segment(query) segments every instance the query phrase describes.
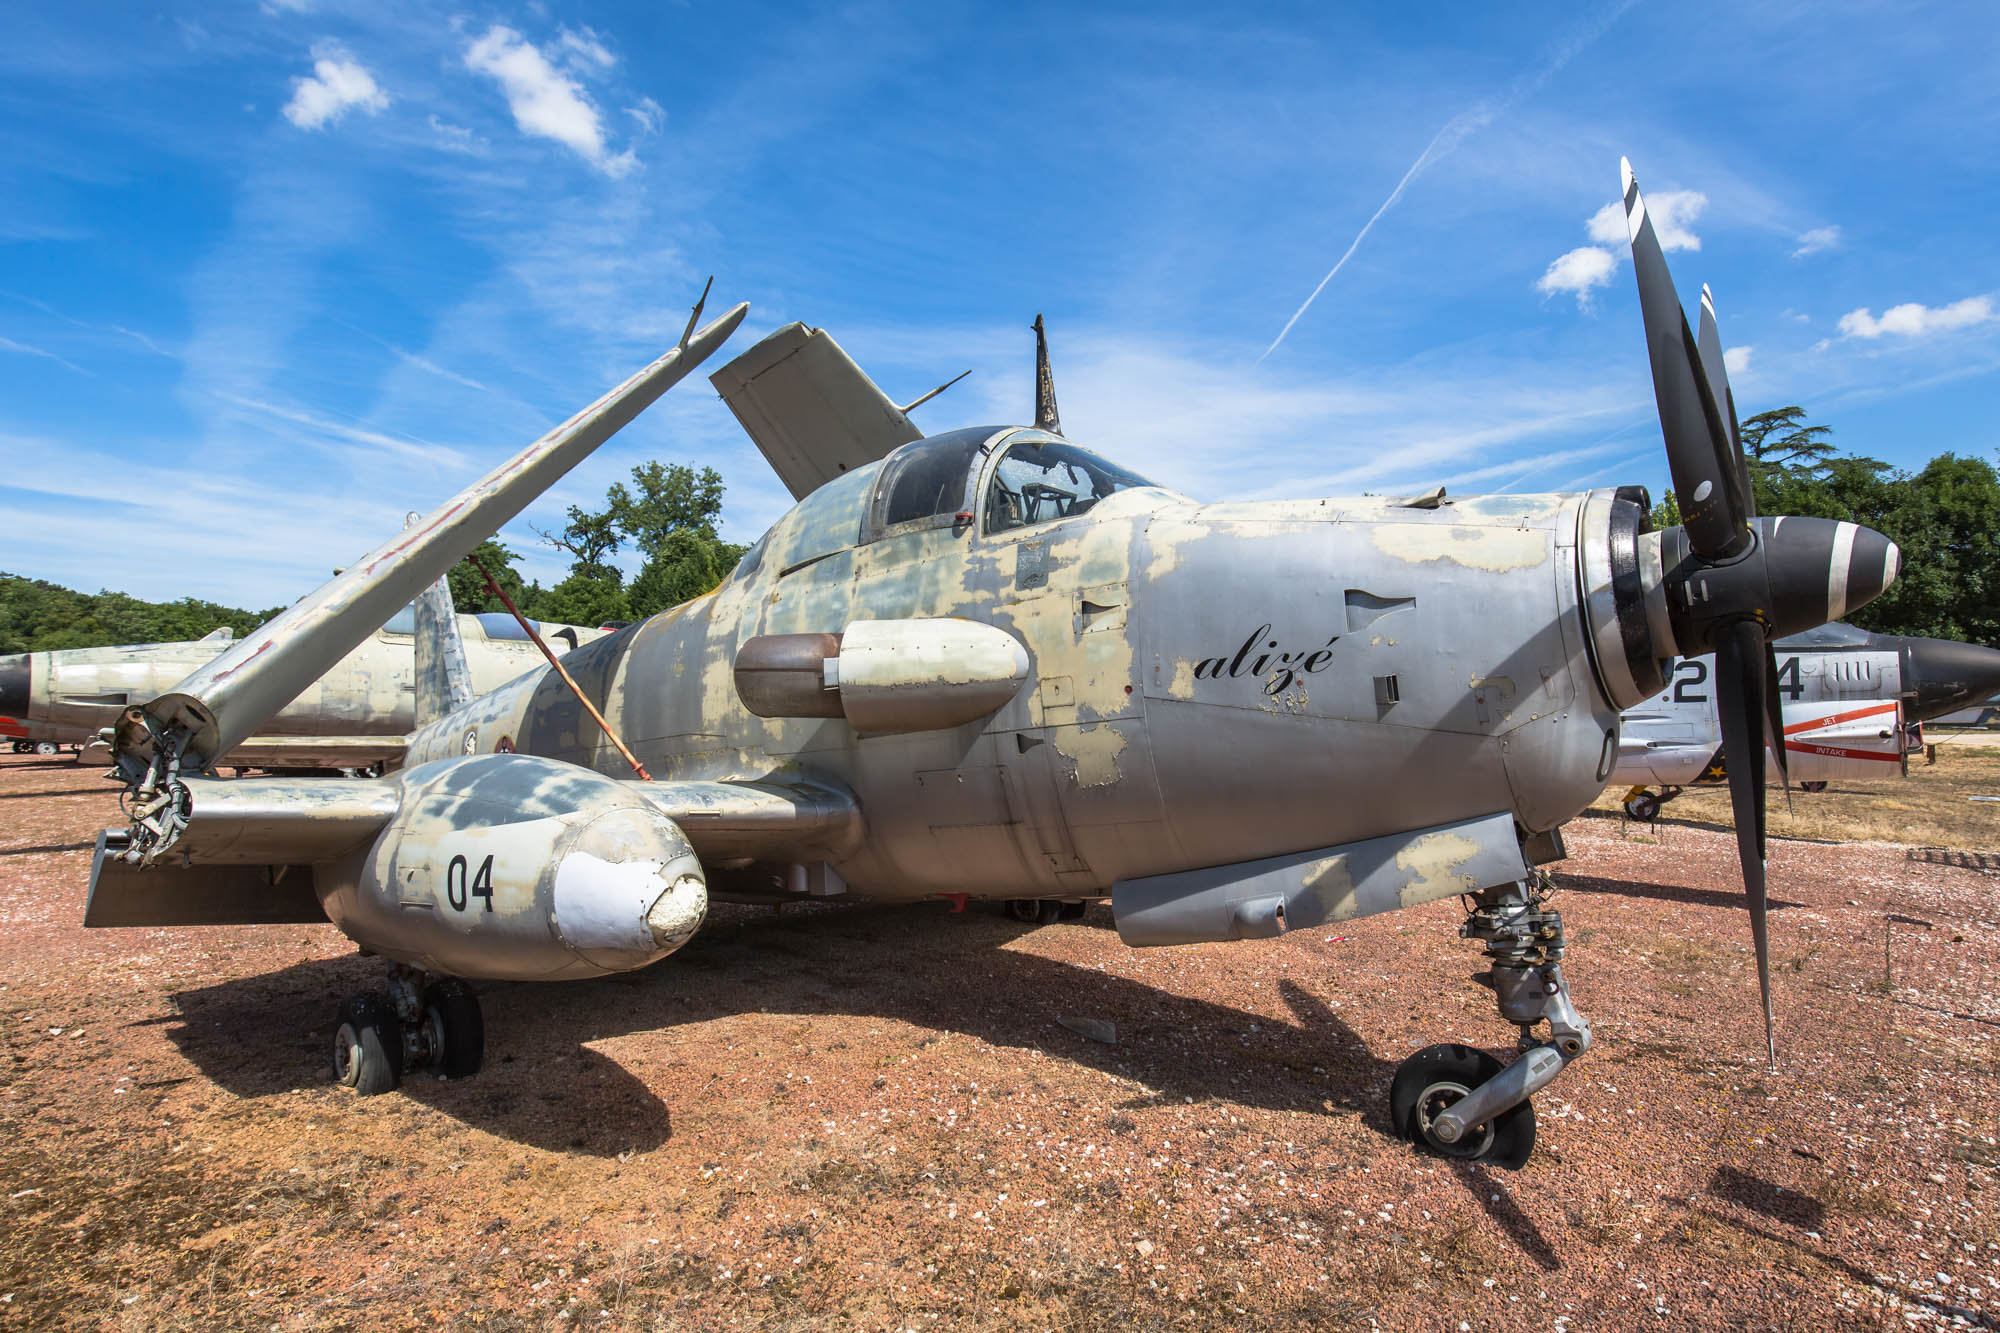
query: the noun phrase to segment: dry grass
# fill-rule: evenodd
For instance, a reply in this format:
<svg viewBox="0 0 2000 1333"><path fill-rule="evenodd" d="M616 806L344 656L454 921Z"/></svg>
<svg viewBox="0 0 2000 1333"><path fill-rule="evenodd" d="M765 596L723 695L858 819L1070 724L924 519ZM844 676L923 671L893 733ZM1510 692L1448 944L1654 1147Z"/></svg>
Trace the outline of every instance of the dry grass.
<svg viewBox="0 0 2000 1333"><path fill-rule="evenodd" d="M1789 809L1782 791L1773 787L1768 796L1767 832L1774 837L1833 842L1880 841L1972 853L2000 853L2000 802L1974 802L1972 796L2000 795L2000 745L1984 744L1984 736L1968 736L1938 744L1936 764L1927 764L1921 755L1912 756L1908 779L1894 776L1868 782L1834 781L1824 793L1793 792ZM1692 788L1666 806L1659 823L1732 828L1728 790L1719 786ZM1608 789L1595 805L1594 810L1622 818L1623 788ZM1638 826L1628 831L1633 838L1658 836ZM1991 867L1973 867L2000 869L2000 854Z"/></svg>

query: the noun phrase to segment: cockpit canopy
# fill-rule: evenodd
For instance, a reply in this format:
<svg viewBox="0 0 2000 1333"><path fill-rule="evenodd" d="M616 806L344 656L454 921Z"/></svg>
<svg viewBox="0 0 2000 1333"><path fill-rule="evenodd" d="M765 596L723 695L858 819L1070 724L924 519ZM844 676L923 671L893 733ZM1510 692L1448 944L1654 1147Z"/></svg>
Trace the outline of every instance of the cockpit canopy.
<svg viewBox="0 0 2000 1333"><path fill-rule="evenodd" d="M1156 484L1054 435L1035 430L983 427L950 432L909 443L887 456L876 484L868 525L870 539L902 530L969 523L978 515L986 533L997 533L1080 515L1116 491ZM977 491L984 477L986 490L983 501ZM997 454L997 463L989 469L985 464Z"/></svg>

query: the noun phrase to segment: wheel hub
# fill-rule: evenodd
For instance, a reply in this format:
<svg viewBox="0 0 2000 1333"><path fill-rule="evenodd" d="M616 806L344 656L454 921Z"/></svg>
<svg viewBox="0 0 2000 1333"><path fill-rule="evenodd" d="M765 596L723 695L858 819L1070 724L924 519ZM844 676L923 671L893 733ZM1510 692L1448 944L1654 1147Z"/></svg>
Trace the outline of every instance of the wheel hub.
<svg viewBox="0 0 2000 1333"><path fill-rule="evenodd" d="M1433 1127L1438 1117L1470 1093L1470 1088L1458 1082L1441 1081L1426 1086L1417 1100L1418 1126L1428 1143L1442 1153L1457 1157L1477 1158L1487 1151L1493 1142L1494 1131L1490 1122L1476 1125L1456 1142L1449 1142L1437 1136Z"/></svg>

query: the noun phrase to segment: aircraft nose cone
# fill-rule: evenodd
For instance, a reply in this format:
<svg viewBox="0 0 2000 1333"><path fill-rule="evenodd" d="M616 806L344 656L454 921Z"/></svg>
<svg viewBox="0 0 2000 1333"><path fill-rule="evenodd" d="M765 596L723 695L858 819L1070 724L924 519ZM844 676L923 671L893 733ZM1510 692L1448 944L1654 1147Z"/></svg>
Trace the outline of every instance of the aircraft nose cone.
<svg viewBox="0 0 2000 1333"><path fill-rule="evenodd" d="M14 654L0 657L0 716L26 718L30 694L29 654Z"/></svg>
<svg viewBox="0 0 2000 1333"><path fill-rule="evenodd" d="M1774 638L1840 619L1872 601L1890 585L1900 571L1901 554L1896 545L1881 533L1851 522L1807 517L1784 517L1762 521L1765 567L1767 573Z"/></svg>
<svg viewBox="0 0 2000 1333"><path fill-rule="evenodd" d="M1828 602L1828 620L1838 620L1852 610L1862 607L1879 595L1894 581L1900 570L1900 550L1893 542L1878 532L1860 525L1840 523L1833 558L1829 571ZM1847 547L1845 562L1841 560L1843 546Z"/></svg>
<svg viewBox="0 0 2000 1333"><path fill-rule="evenodd" d="M1979 702L2000 691L2000 651L1979 645L1936 639L1914 638L1905 640L1906 677L1903 688L1913 696L1906 709L1913 720L1927 720Z"/></svg>

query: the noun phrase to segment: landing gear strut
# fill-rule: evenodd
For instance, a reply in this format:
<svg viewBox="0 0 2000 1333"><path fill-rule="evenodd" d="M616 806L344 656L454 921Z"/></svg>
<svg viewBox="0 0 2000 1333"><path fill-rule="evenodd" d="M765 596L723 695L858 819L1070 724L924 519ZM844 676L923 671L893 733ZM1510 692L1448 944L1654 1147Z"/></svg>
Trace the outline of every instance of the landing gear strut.
<svg viewBox="0 0 2000 1333"><path fill-rule="evenodd" d="M399 966L393 970L389 990L352 997L342 1006L335 1032L333 1058L336 1081L364 1096L393 1091L405 1073L427 1066L444 1078L465 1078L478 1071L483 1053L483 1021L476 996L465 982L454 977L429 980L418 970Z"/></svg>
<svg viewBox="0 0 2000 1333"><path fill-rule="evenodd" d="M1624 810L1630 818L1648 823L1657 819L1664 804L1682 795L1684 789L1678 786L1666 785L1657 794L1642 786L1635 786L1628 791L1622 802Z"/></svg>
<svg viewBox="0 0 2000 1333"><path fill-rule="evenodd" d="M1519 1057L1504 1067L1487 1053L1456 1044L1429 1046L1402 1062L1391 1085L1391 1116L1397 1131L1418 1145L1442 1156L1518 1169L1529 1159L1535 1141L1535 1120L1530 1098L1590 1047L1589 1023L1573 1008L1560 966L1565 944L1560 913L1544 908L1552 885L1540 871L1534 878L1473 894L1461 937L1484 940L1491 971L1484 979L1494 990L1502 1018L1520 1028ZM1534 1028L1546 1020L1549 1035L1537 1038Z"/></svg>
<svg viewBox="0 0 2000 1333"><path fill-rule="evenodd" d="M1029 924L1044 925L1083 919L1088 909L1088 903L1081 901L1066 901L1058 899L1015 899L1005 901L1004 909L1010 918Z"/></svg>

